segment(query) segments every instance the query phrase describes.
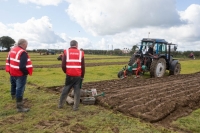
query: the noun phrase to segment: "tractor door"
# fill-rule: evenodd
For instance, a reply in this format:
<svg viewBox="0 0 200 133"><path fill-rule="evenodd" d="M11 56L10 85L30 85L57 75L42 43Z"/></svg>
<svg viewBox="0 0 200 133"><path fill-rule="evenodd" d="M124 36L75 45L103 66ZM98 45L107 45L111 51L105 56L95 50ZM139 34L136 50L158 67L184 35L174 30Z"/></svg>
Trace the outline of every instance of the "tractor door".
<svg viewBox="0 0 200 133"><path fill-rule="evenodd" d="M164 56L167 54L167 48L165 43L155 43L154 48L156 52L157 55Z"/></svg>

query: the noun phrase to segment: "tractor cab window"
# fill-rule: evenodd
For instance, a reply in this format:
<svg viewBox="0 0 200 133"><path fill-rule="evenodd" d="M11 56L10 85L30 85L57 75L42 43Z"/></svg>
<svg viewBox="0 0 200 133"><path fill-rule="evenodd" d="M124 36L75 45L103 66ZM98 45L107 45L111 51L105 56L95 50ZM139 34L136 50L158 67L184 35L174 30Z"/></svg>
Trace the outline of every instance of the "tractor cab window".
<svg viewBox="0 0 200 133"><path fill-rule="evenodd" d="M173 45L169 44L166 46L166 51L169 51L169 45L170 45L170 50L172 52L177 50L177 45L173 44ZM174 45L174 46L173 45Z"/></svg>
<svg viewBox="0 0 200 133"><path fill-rule="evenodd" d="M154 49L155 49L157 54L160 54L165 52L166 50L166 45L163 43L156 43L154 47Z"/></svg>
<svg viewBox="0 0 200 133"><path fill-rule="evenodd" d="M141 50L144 55L147 51L147 45L146 47L147 43L146 42L142 42L141 45Z"/></svg>
<svg viewBox="0 0 200 133"><path fill-rule="evenodd" d="M146 54L151 44L152 46L153 44L153 42L142 42L141 47L142 53L145 54Z"/></svg>

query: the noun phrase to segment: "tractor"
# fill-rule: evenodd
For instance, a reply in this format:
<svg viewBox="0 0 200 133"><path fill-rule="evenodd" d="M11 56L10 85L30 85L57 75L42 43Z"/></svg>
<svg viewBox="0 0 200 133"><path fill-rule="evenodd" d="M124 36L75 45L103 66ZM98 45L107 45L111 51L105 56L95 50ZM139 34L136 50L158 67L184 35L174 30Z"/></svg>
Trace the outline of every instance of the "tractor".
<svg viewBox="0 0 200 133"><path fill-rule="evenodd" d="M146 72L150 72L150 76L153 77L163 77L167 69L168 71L169 69L169 74L172 75L176 75L180 74L181 69L181 65L177 59L174 59L172 53L171 55L171 51L176 51L177 47L177 45L175 44L169 43L163 39L159 39L143 38L139 47L139 49L136 53L132 55L128 64L128 66L123 67L123 69L118 72L118 78L123 78L126 76L132 75L135 74L135 70L137 69L137 65L134 64L136 58L140 58L141 62L142 69L142 73L140 74L144 74ZM154 56L153 57L148 54L148 49L150 45L153 45L154 51Z"/></svg>

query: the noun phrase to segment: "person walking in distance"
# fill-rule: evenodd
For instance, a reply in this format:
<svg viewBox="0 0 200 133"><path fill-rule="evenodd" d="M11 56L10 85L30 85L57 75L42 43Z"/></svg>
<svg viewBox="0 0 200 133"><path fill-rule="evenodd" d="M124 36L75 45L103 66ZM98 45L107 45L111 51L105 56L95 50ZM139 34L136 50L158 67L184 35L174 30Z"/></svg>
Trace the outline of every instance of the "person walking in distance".
<svg viewBox="0 0 200 133"><path fill-rule="evenodd" d="M70 48L65 50L64 51L62 61L62 69L65 74L66 74L65 85L60 96L60 100L59 103L58 108L63 108L63 106L66 101L66 99L70 90L73 88L74 88L74 101L73 110L76 111L77 111L79 106L80 100L80 88L82 80L84 79L85 69L84 52L80 50L78 50L78 43L76 40L72 40L70 43Z"/></svg>
<svg viewBox="0 0 200 133"><path fill-rule="evenodd" d="M6 60L6 73L7 71L10 75L11 91L11 95L13 100L16 99L17 109L18 112L25 112L29 111L29 108L24 108L23 105L23 97L25 89L25 87L27 79L27 74L32 75L33 69L32 63L28 54L26 51L27 46L28 44L27 40L23 39L19 39L17 46L13 47L8 54L8 56Z"/></svg>

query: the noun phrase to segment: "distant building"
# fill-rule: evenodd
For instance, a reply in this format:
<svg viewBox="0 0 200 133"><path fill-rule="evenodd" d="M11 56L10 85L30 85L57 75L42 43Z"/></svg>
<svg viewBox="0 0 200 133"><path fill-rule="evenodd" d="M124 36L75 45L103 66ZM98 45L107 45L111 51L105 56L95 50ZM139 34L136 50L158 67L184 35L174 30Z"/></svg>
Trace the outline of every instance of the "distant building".
<svg viewBox="0 0 200 133"><path fill-rule="evenodd" d="M127 49L129 48L125 48L122 50L122 54L123 53L125 54L130 53L131 50Z"/></svg>

